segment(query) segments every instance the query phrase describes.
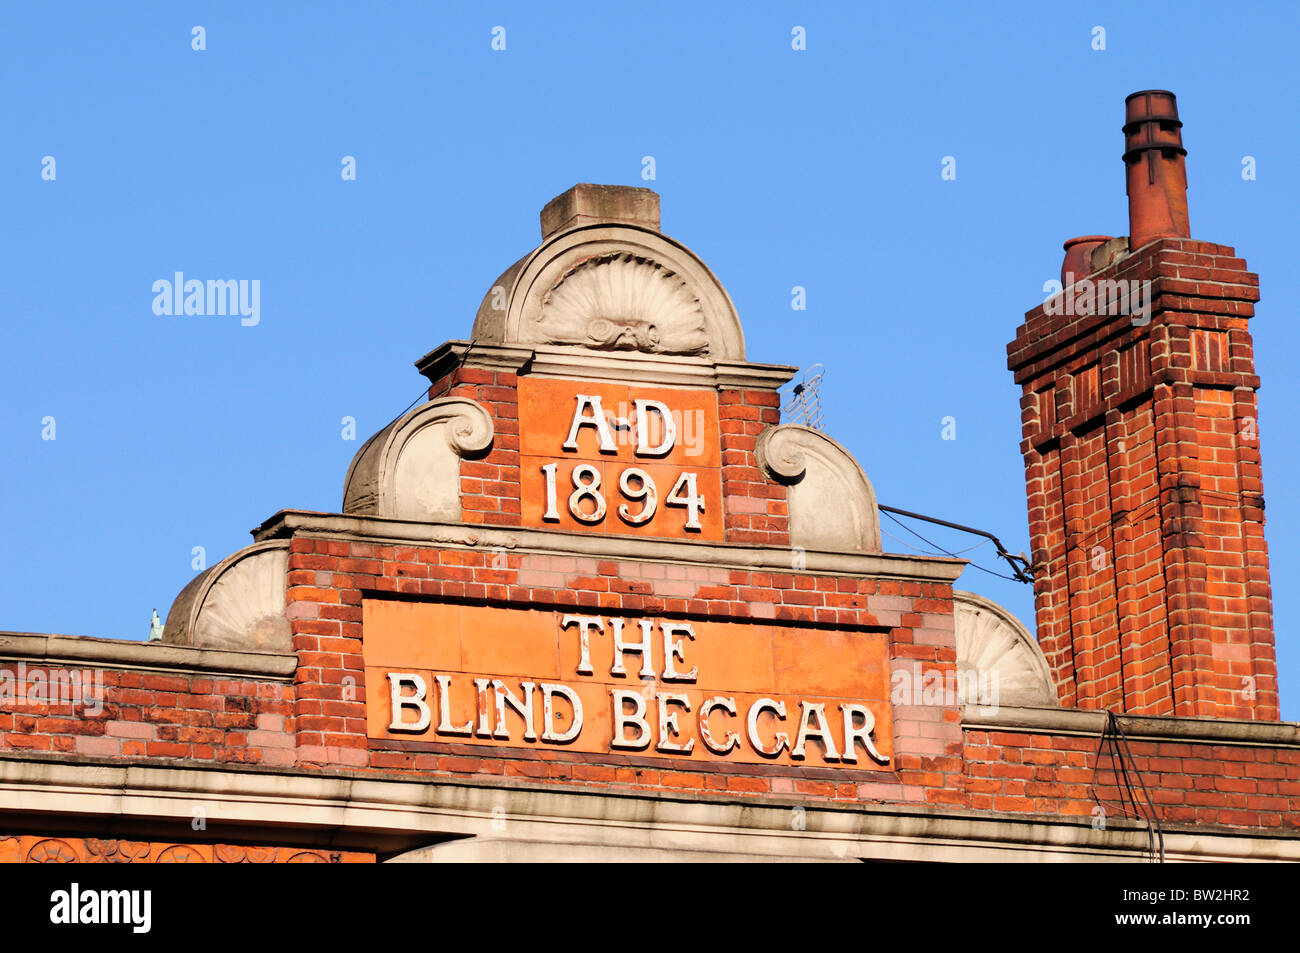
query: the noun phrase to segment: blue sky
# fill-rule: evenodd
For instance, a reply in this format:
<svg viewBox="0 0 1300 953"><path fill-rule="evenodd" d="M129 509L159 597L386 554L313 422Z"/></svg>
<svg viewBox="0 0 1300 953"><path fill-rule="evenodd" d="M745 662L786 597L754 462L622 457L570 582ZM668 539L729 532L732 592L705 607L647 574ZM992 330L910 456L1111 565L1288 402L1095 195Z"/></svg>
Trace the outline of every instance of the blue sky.
<svg viewBox="0 0 1300 953"><path fill-rule="evenodd" d="M5 234L0 270L6 341L0 360L0 432L6 452L0 508L8 544L0 564L0 629L141 638L192 575L193 547L204 546L209 563L250 542L246 531L282 507L337 511L354 443L341 439L341 418L355 416L360 441L387 423L423 390L411 362L446 339L467 337L480 298L501 270L537 243L539 208L576 181L648 185L661 193L664 231L693 248L728 287L744 324L750 360L825 366L825 429L858 455L882 502L992 530L1013 550L1028 549L1017 390L1005 365L1005 345L1060 266L1062 241L1077 234L1127 232L1121 132L1124 95L1150 86L1175 90L1185 125L1193 236L1234 246L1261 277L1262 299L1252 328L1262 381L1260 420L1284 718L1300 718L1300 593L1288 583L1300 562L1297 454L1284 423L1300 409L1300 382L1286 357L1300 351L1292 218L1297 205L1296 12L1261 4L716 4L433 4L25 4L0 7L0 93L6 138L0 157ZM179 270L192 277L261 280L260 321L154 315L152 283ZM1033 626L1030 590L969 568L959 584L1002 602ZM791 311L792 286L807 288L807 311ZM978 541L934 531L932 539L954 548ZM356 181L341 180L342 156L356 157ZM957 158L956 180L939 177L944 155ZM806 28L807 50L791 50L792 27ZM1242 181L1244 155L1257 158L1257 180ZM491 50L493 26L505 26L506 51ZM943 417L956 417L957 440L942 440ZM205 27L206 50L191 49L193 26ZM55 157L56 180L42 180L42 157ZM1093 27L1106 28L1106 50L1092 50ZM41 440L43 417L55 418L56 440ZM640 178L645 155L655 157L655 181ZM987 547L971 556L1003 572Z"/></svg>

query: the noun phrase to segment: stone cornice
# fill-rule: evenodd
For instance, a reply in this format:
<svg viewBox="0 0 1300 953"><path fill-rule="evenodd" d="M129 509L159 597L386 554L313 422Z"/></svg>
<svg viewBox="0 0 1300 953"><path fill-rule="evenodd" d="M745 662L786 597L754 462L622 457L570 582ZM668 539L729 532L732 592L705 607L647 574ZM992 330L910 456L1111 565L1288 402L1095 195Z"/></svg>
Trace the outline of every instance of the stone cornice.
<svg viewBox="0 0 1300 953"><path fill-rule="evenodd" d="M94 667L185 674L221 675L285 680L292 676L297 666L297 655L217 650L151 642L49 634L0 632L0 660L34 662L44 667Z"/></svg>
<svg viewBox="0 0 1300 953"><path fill-rule="evenodd" d="M778 798L742 799L706 792L669 796L520 783L497 779L429 780L378 775L111 763L6 753L0 756L0 816L59 817L63 826L124 836L144 830L165 834L188 833L196 806L203 808L209 833L273 829L297 841L390 853L471 836L490 846L505 822L511 844L559 852L580 847L603 849L609 859L626 859L628 851L673 851L735 859L878 860L1143 860L1149 844L1145 825L1119 817L1096 831L1088 819L969 811L874 803L812 805ZM1226 829L1169 827L1163 832L1166 860L1300 860L1300 838L1292 832L1264 833ZM789 821L796 806L806 821L796 831Z"/></svg>
<svg viewBox="0 0 1300 953"><path fill-rule="evenodd" d="M445 343L416 362L417 369L432 382L437 382L457 366L487 370L529 374L540 377L582 378L640 383L659 386L693 386L720 389L776 389L791 379L798 369L792 366L735 361L714 361L704 358L594 351L575 347L499 345L453 340Z"/></svg>
<svg viewBox="0 0 1300 953"><path fill-rule="evenodd" d="M1119 726L1129 740L1152 741L1200 742L1213 744L1300 748L1300 722L1263 722L1208 718L1119 715ZM993 711L974 705L964 707L962 725L966 729L1026 733L1100 737L1107 724L1107 712L1076 709L999 707Z"/></svg>
<svg viewBox="0 0 1300 953"><path fill-rule="evenodd" d="M683 564L701 564L740 570L778 572L799 575L844 575L948 584L956 580L966 565L966 560L886 554L839 553L807 550L799 555L804 565L799 569L792 568L791 550L785 547L687 541L575 533L525 528L410 521L287 510L280 511L251 532L257 541L301 535L391 544L491 550L495 548L564 556L587 556L606 559L662 561Z"/></svg>

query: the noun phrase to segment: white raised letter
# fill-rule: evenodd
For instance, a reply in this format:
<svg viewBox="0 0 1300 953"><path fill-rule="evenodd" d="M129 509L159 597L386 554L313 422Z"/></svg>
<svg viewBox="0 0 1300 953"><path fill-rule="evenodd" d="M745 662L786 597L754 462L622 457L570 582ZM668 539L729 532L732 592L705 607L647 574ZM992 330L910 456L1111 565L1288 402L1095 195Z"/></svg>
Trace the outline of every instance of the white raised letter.
<svg viewBox="0 0 1300 953"><path fill-rule="evenodd" d="M599 630L603 635L604 629L604 622L602 617L582 616L570 614L562 617L561 622L562 630L573 624L578 626L579 637L580 657L576 672L581 675L593 675L593 670L590 659L590 653L589 634L591 630Z"/></svg>
<svg viewBox="0 0 1300 953"><path fill-rule="evenodd" d="M578 403L568 437L562 445L563 450L578 451L577 436L581 426L593 426L597 432L600 452L616 453L616 446L601 404L600 395L586 395L580 394L575 396ZM584 413L585 408L590 408L591 413L590 417Z"/></svg>
<svg viewBox="0 0 1300 953"><path fill-rule="evenodd" d="M678 673L674 666L674 658L685 661L681 641L674 641L673 637L678 634L684 635L688 638L694 640L695 634L689 623L666 623L661 623L663 638L665 662L664 661L663 679L667 681L695 681L699 667L695 666L687 673Z"/></svg>
<svg viewBox="0 0 1300 953"><path fill-rule="evenodd" d="M694 738L690 739L683 745L668 741L670 737L680 734L677 718L677 713L670 710L669 705L681 705L686 713L690 711L688 697L684 694L668 693L660 693L657 697L659 709L659 741L656 746L657 751L689 753L694 747Z"/></svg>
<svg viewBox="0 0 1300 953"><path fill-rule="evenodd" d="M860 739L870 755L881 764L888 764L889 758L878 753L870 736L875 727L874 716L869 708L860 704L847 703L841 705L844 717L844 746L843 761L856 764L857 757L854 743ZM864 723L859 727L854 726L855 715L860 715Z"/></svg>
<svg viewBox="0 0 1300 953"><path fill-rule="evenodd" d="M642 750L648 747L650 742L650 726L645 718L646 710L646 701L639 692L611 688L613 727L611 746L615 748ZM625 729L630 724L635 724L639 733L635 740L626 740ZM636 710L630 715L625 712L624 706L625 702L632 702Z"/></svg>
<svg viewBox="0 0 1300 953"><path fill-rule="evenodd" d="M497 739L509 739L509 731L505 719L505 707L507 703L525 720L525 729L523 736L524 741L536 741L537 737L534 728L533 693L536 684L530 681L521 681L521 689L525 695L522 701L511 692L500 679L493 679L492 684L495 693L496 725L493 737Z"/></svg>
<svg viewBox="0 0 1300 953"><path fill-rule="evenodd" d="M652 620L641 620L639 623L642 633L641 643L624 643L622 637L624 620L616 617L611 619L613 626L613 663L611 667L611 675L626 676L622 655L626 652L636 652L641 654L643 662L640 672L641 678L653 678L654 673L651 656L651 635L654 624Z"/></svg>
<svg viewBox="0 0 1300 953"><path fill-rule="evenodd" d="M569 687L562 684L540 683L543 700L543 715L544 729L541 737L544 742L566 743L576 738L581 731L583 719L583 708L577 693ZM572 721L567 731L558 733L553 730L555 725L553 698L557 694L565 696L572 708Z"/></svg>
<svg viewBox="0 0 1300 953"><path fill-rule="evenodd" d="M634 399L637 439L635 451L636 456L666 456L673 448L676 441L676 423L671 411L666 404L656 400ZM657 446L650 446L649 441L649 421L648 410L654 410L661 419L663 430L663 437Z"/></svg>
<svg viewBox="0 0 1300 953"><path fill-rule="evenodd" d="M425 700L428 686L419 674L390 672L387 677L390 681L390 689L392 721L387 730L391 731L422 732L428 728L431 718L431 712ZM402 720L402 712L404 708L415 708L419 715L415 722L406 722ZM415 690L413 695L402 694L402 685L409 685Z"/></svg>
<svg viewBox="0 0 1300 953"><path fill-rule="evenodd" d="M819 740L824 748L824 761L838 761L840 757L826 722L825 704L821 702L813 703L802 701L800 722L795 744L791 751L791 757L801 758L805 757L805 744L810 736ZM814 714L816 718L816 727L811 726Z"/></svg>
<svg viewBox="0 0 1300 953"><path fill-rule="evenodd" d="M765 709L773 711L779 720L786 720L786 708L784 702L779 702L769 698L760 698L750 707L747 717L747 732L750 743L758 753L769 756L779 755L782 749L789 746L789 738L787 734L780 732L775 733L775 748L770 750L764 747L758 736L757 725L759 714Z"/></svg>
<svg viewBox="0 0 1300 953"><path fill-rule="evenodd" d="M468 736L472 734L474 725L473 717L468 723L461 727L453 727L450 722L450 702L449 695L450 675L434 675L439 687L439 698L438 702L440 718L436 731L439 734Z"/></svg>
<svg viewBox="0 0 1300 953"><path fill-rule="evenodd" d="M476 690L476 699L478 723L475 734L479 737L491 737L491 729L489 723L489 709L486 695L490 682L485 678L475 678L474 683Z"/></svg>
<svg viewBox="0 0 1300 953"><path fill-rule="evenodd" d="M719 755L724 755L728 753L739 744L739 735L734 731L728 730L724 743L720 746L716 744L709 729L708 720L713 710L719 708L724 710L734 717L736 713L735 699L717 696L704 701L699 711L698 723L700 736L705 746L712 752Z"/></svg>

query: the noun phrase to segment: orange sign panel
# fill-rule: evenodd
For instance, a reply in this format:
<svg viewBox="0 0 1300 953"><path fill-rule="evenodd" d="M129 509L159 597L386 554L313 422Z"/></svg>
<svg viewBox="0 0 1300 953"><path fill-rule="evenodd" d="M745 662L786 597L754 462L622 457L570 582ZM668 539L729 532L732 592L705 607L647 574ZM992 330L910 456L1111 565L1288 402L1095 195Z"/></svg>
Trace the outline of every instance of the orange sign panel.
<svg viewBox="0 0 1300 953"><path fill-rule="evenodd" d="M716 394L711 391L522 377L518 384L523 522L525 526L550 527L572 531L718 540L723 538L718 408Z"/></svg>
<svg viewBox="0 0 1300 953"><path fill-rule="evenodd" d="M368 737L375 738L651 756L702 762L724 761L888 770L892 753L887 640L884 634L756 624L605 616L590 610L515 609L367 598L363 603L363 650L366 669Z"/></svg>

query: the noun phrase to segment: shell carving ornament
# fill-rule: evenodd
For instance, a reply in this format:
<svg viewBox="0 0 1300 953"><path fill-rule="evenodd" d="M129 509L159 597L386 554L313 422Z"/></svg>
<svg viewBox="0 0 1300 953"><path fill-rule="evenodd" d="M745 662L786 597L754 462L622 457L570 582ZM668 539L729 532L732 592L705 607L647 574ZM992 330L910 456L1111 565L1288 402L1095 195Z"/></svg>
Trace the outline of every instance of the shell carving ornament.
<svg viewBox="0 0 1300 953"><path fill-rule="evenodd" d="M708 338L701 304L682 279L652 260L622 252L586 258L567 271L543 299L537 322L538 336L547 343L577 345L600 350L632 350L653 353L694 355L708 352Z"/></svg>

